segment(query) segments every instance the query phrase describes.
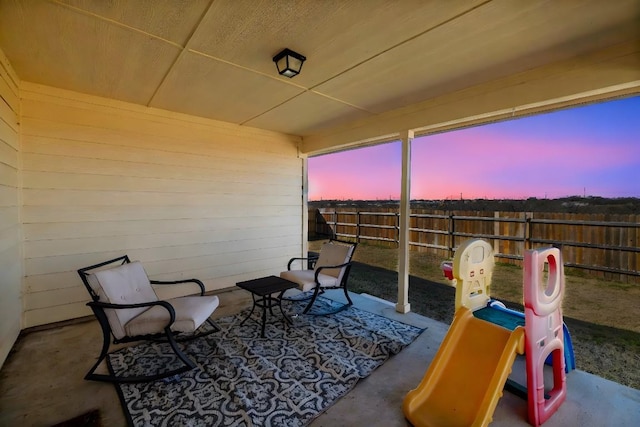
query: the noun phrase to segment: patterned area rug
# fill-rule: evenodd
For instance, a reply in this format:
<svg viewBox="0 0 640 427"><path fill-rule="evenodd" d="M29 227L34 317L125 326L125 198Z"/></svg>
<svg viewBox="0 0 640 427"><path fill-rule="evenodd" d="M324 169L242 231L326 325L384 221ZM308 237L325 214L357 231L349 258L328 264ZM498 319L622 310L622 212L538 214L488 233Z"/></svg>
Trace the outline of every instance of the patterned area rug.
<svg viewBox="0 0 640 427"><path fill-rule="evenodd" d="M249 311L216 320L222 331L186 343L185 352L198 364L195 369L174 378L149 383L116 385L131 426L305 426L354 387L356 383L410 343L421 333L422 329L411 326L352 307L330 316L301 315L306 302L283 302L286 313L297 314L293 326L285 327L280 314L274 311L277 322L266 325L265 338L260 338L260 325L250 320L239 326ZM117 374L139 374L165 366L171 367L174 357L164 344L147 343L121 350L110 357L110 368ZM320 310L330 310L333 302L319 297ZM254 318L258 320L257 309Z"/></svg>

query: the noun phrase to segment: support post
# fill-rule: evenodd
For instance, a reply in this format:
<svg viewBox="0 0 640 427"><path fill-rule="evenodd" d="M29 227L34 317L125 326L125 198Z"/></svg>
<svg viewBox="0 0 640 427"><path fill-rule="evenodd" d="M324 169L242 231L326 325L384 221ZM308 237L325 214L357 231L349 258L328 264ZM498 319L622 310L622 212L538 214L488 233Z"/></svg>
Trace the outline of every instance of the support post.
<svg viewBox="0 0 640 427"><path fill-rule="evenodd" d="M396 311L402 313L407 313L411 310L408 298L409 276L409 240L410 210L411 144L415 133L411 130L401 132L402 154L402 169L401 192L400 207L399 228L398 269L398 301L396 305Z"/></svg>
<svg viewBox="0 0 640 427"><path fill-rule="evenodd" d="M301 157L302 163L302 180L301 184L302 210L302 248L302 257L308 257L308 235L309 231L308 227L309 221L308 210L309 212L308 199L308 158L305 156Z"/></svg>

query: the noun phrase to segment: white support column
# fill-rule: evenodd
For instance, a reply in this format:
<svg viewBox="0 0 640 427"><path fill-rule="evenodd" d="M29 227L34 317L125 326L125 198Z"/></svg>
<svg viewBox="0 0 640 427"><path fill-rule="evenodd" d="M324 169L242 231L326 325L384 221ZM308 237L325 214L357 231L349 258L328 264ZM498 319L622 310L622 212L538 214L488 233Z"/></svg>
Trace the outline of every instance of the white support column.
<svg viewBox="0 0 640 427"><path fill-rule="evenodd" d="M401 193L400 207L399 230L398 269L398 301L396 305L396 311L402 313L408 313L410 310L410 305L408 299L409 277L409 236L410 214L410 194L411 164L411 144L415 133L411 130L401 132L402 152L402 170Z"/></svg>
<svg viewBox="0 0 640 427"><path fill-rule="evenodd" d="M301 231L302 235L302 244L301 248L302 252L301 257L308 257L308 226L309 222L308 209L309 209L308 202L308 156L301 156L302 162L302 171L301 169L302 176L301 187L302 223L302 227Z"/></svg>

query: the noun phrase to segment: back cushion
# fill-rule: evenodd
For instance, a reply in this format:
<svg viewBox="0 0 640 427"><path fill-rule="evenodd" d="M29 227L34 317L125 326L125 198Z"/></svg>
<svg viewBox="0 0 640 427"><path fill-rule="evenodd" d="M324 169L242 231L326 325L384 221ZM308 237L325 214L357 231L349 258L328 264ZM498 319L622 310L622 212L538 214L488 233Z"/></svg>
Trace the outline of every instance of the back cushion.
<svg viewBox="0 0 640 427"><path fill-rule="evenodd" d="M89 282L100 297L100 301L116 304L133 304L154 301L158 299L140 262L136 261L109 269L98 271L91 275ZM146 311L148 307L121 309L106 311L110 324L116 338L124 336L124 325L142 312Z"/></svg>
<svg viewBox="0 0 640 427"><path fill-rule="evenodd" d="M323 266L340 265L349 262L353 252L354 247L355 246L329 242L324 244L321 249L319 257L316 263L316 269ZM343 268L337 268L335 269L325 269L321 270L321 274L329 275L341 279Z"/></svg>

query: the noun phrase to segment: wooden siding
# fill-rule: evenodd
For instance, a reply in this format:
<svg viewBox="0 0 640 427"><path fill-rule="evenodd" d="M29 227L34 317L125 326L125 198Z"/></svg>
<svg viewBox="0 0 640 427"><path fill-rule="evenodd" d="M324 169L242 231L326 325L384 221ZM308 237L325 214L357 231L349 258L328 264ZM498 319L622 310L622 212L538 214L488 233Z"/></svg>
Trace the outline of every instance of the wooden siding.
<svg viewBox="0 0 640 427"><path fill-rule="evenodd" d="M3 364L21 329L22 304L21 297L22 265L22 240L20 218L20 180L19 171L20 167L19 112L19 84L18 79L2 51L0 51L0 367Z"/></svg>
<svg viewBox="0 0 640 427"><path fill-rule="evenodd" d="M301 211L302 160L298 155L298 137L249 128L23 82L21 87L22 110L24 202L23 207L25 282L25 328L90 314L85 306L88 296L75 272L78 268L123 254L142 261L150 277L157 279L175 279L196 277L204 281L208 291L234 286L238 281L281 272L290 256L300 256L303 245Z"/></svg>

